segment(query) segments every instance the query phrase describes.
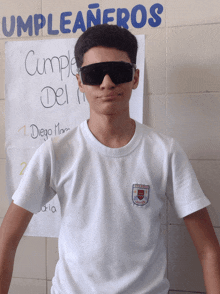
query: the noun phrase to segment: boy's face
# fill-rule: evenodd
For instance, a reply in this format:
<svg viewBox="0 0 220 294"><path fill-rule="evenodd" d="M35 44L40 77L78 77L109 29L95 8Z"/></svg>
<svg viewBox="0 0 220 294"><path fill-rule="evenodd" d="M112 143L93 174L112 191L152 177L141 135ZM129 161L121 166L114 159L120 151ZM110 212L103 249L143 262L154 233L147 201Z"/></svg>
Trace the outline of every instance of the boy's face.
<svg viewBox="0 0 220 294"><path fill-rule="evenodd" d="M115 85L107 73L104 77L100 85L87 85L83 84L79 75L77 73L77 78L80 91L85 94L90 105L90 111L91 113L110 115L116 114L120 114L126 111L130 112L129 111L129 102L131 95L132 89L136 89L138 85L139 77L139 70L135 70L134 79L129 82L119 84ZM82 67L92 64L104 62L118 61L122 61L128 63L132 63L126 52L118 50L114 48L98 47L93 47L84 54L83 62Z"/></svg>

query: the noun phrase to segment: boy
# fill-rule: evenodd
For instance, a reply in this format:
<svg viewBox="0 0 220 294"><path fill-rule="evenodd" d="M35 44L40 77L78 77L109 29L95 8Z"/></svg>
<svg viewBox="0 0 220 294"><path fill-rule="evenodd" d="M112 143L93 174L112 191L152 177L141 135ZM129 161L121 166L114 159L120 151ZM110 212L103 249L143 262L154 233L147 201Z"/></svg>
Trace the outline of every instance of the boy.
<svg viewBox="0 0 220 294"><path fill-rule="evenodd" d="M16 248L33 214L38 212L57 192L60 201L62 221L59 238L59 258L52 284L51 294L114 294L118 293L131 294L143 293L148 294L168 294L169 282L165 277L166 265L166 252L160 229L160 212L167 196L181 218L183 217L196 247L203 268L207 294L220 294L220 255L218 243L206 209L210 203L203 194L185 154L174 140L155 132L149 128L132 120L129 115L129 101L132 90L138 87L139 71L136 67L137 40L129 31L113 25L98 25L87 30L78 40L75 49L75 56L79 71L77 78L80 91L85 93L90 106L90 119L66 134L48 141L40 147L31 160L19 187L13 196L13 201L5 217L1 228L0 275L0 293L4 294L8 292Z"/></svg>

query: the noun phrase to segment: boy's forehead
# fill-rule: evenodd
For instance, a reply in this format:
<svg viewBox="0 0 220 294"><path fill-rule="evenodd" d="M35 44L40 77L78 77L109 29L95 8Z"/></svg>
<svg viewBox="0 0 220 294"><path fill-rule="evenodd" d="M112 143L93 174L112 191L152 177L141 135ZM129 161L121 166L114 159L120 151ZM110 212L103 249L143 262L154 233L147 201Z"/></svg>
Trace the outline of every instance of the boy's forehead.
<svg viewBox="0 0 220 294"><path fill-rule="evenodd" d="M131 61L129 57L127 52L119 50L115 48L107 47L103 47L99 46L97 47L93 47L88 50L84 55L83 58L83 62L82 66L83 66L95 63L105 62L116 61L122 61L130 63Z"/></svg>

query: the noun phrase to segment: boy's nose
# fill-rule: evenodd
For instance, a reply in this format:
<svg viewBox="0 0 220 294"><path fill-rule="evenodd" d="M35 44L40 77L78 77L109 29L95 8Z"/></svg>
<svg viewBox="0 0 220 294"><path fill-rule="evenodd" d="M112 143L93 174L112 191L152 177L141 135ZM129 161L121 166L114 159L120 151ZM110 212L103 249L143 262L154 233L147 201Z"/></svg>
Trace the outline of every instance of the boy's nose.
<svg viewBox="0 0 220 294"><path fill-rule="evenodd" d="M107 73L104 77L102 82L100 86L102 88L111 88L116 86L113 82L109 75Z"/></svg>

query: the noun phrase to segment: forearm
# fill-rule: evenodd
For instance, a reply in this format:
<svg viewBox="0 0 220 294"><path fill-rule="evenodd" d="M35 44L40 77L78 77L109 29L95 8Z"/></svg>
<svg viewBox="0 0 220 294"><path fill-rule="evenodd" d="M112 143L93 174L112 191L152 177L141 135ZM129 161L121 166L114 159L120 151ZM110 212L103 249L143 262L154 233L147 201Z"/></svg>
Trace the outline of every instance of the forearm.
<svg viewBox="0 0 220 294"><path fill-rule="evenodd" d="M9 289L12 276L15 255L18 245L34 213L32 213L16 205L12 202L10 205L0 228L0 294L7 294Z"/></svg>
<svg viewBox="0 0 220 294"><path fill-rule="evenodd" d="M207 294L220 294L220 248L218 251L213 254L209 254L204 258L201 261L202 266L203 270L204 280Z"/></svg>
<svg viewBox="0 0 220 294"><path fill-rule="evenodd" d="M15 254L15 250L6 250L8 251L1 250L0 255L0 294L6 294L8 293L11 281L13 269Z"/></svg>
<svg viewBox="0 0 220 294"><path fill-rule="evenodd" d="M192 214L185 217L184 220L189 233L192 239L198 254L203 270L204 280L206 288L207 294L220 294L220 248L219 243L217 238L210 218L208 212L206 208L198 211Z"/></svg>

